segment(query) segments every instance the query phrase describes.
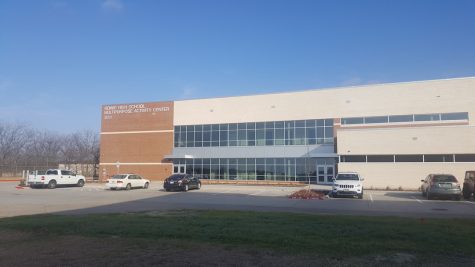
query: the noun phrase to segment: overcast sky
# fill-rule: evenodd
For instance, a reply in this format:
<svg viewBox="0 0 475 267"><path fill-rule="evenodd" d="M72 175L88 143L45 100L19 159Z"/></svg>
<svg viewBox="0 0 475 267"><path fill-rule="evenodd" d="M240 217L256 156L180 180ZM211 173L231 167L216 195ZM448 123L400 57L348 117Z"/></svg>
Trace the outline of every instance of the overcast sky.
<svg viewBox="0 0 475 267"><path fill-rule="evenodd" d="M100 130L101 106L105 104L150 102L155 101L241 95L365 84L475 76L475 1L451 0L368 1L266 0L188 0L142 0L138 1L116 0L0 0L0 120L27 124L34 128L51 130L66 133L84 129Z"/></svg>

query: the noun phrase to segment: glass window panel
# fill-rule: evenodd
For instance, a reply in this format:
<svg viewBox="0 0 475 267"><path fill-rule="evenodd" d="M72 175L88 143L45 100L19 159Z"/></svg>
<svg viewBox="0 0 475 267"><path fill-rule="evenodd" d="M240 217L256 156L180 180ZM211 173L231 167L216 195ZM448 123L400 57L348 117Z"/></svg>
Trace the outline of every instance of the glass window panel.
<svg viewBox="0 0 475 267"><path fill-rule="evenodd" d="M247 158L246 161L247 164L250 165L254 165L255 163L255 158Z"/></svg>
<svg viewBox="0 0 475 267"><path fill-rule="evenodd" d="M246 123L239 123L238 125L238 129L241 130L246 130L247 126L246 128Z"/></svg>
<svg viewBox="0 0 475 267"><path fill-rule="evenodd" d="M211 165L210 168L210 177L208 178L213 179L219 179L219 167L221 166L217 165Z"/></svg>
<svg viewBox="0 0 475 267"><path fill-rule="evenodd" d="M265 123L261 122L257 123L256 124L256 129L264 129L265 127Z"/></svg>
<svg viewBox="0 0 475 267"><path fill-rule="evenodd" d="M389 116L389 122L412 122L414 118L413 119L413 115L395 115L393 116Z"/></svg>
<svg viewBox="0 0 475 267"><path fill-rule="evenodd" d="M341 162L366 162L366 156L362 155L344 155L346 156L341 156Z"/></svg>
<svg viewBox="0 0 475 267"><path fill-rule="evenodd" d="M431 154L433 155L424 155L424 161L427 162L453 162L454 160L454 159L453 155L435 155Z"/></svg>
<svg viewBox="0 0 475 267"><path fill-rule="evenodd" d="M423 160L423 156L421 155L395 155L395 162L422 162Z"/></svg>
<svg viewBox="0 0 475 267"><path fill-rule="evenodd" d="M255 144L255 130L248 130L247 133L248 146L254 146Z"/></svg>
<svg viewBox="0 0 475 267"><path fill-rule="evenodd" d="M265 175L266 171L265 165L261 165L259 164L257 165L256 166L256 180L263 180L265 179Z"/></svg>
<svg viewBox="0 0 475 267"><path fill-rule="evenodd" d="M254 164L249 164L248 162L247 167L247 176L249 180L256 180L256 168Z"/></svg>
<svg viewBox="0 0 475 267"><path fill-rule="evenodd" d="M285 181L285 165L276 165L275 168L275 180L281 181Z"/></svg>
<svg viewBox="0 0 475 267"><path fill-rule="evenodd" d="M229 133L229 140L237 140L237 134L238 136L237 131L238 130L230 130Z"/></svg>
<svg viewBox="0 0 475 267"><path fill-rule="evenodd" d="M283 129L275 129L275 139L285 139L285 130Z"/></svg>
<svg viewBox="0 0 475 267"><path fill-rule="evenodd" d="M275 158L275 164L278 165L284 165L285 163L285 159L283 158Z"/></svg>
<svg viewBox="0 0 475 267"><path fill-rule="evenodd" d="M295 121L295 127L305 127L305 121L303 120L299 120Z"/></svg>
<svg viewBox="0 0 475 267"><path fill-rule="evenodd" d="M333 119L325 119L325 126L333 126Z"/></svg>
<svg viewBox="0 0 475 267"><path fill-rule="evenodd" d="M211 125L203 125L203 131L210 131L211 129Z"/></svg>
<svg viewBox="0 0 475 267"><path fill-rule="evenodd" d="M392 155L368 155L367 158L367 162L394 162L394 156Z"/></svg>
<svg viewBox="0 0 475 267"><path fill-rule="evenodd" d="M333 128L331 127L325 127L325 138L333 138Z"/></svg>
<svg viewBox="0 0 475 267"><path fill-rule="evenodd" d="M264 179L269 180L275 180L275 165L266 165L266 173L265 177L267 177Z"/></svg>
<svg viewBox="0 0 475 267"><path fill-rule="evenodd" d="M219 142L219 133L221 132L217 131L213 131L212 133L211 131L211 136L212 146L218 146Z"/></svg>
<svg viewBox="0 0 475 267"><path fill-rule="evenodd" d="M275 139L274 141L274 145L285 145L285 139Z"/></svg>
<svg viewBox="0 0 475 267"><path fill-rule="evenodd" d="M305 128L295 128L295 139L294 144L297 145L301 145L305 144Z"/></svg>
<svg viewBox="0 0 475 267"><path fill-rule="evenodd" d="M265 159L263 158L256 158L256 164L265 164Z"/></svg>
<svg viewBox="0 0 475 267"><path fill-rule="evenodd" d="M317 127L317 138L324 138L324 129L326 128L322 127Z"/></svg>
<svg viewBox="0 0 475 267"><path fill-rule="evenodd" d="M316 140L318 140L314 138L308 139L307 137L307 143L311 145L314 144L318 143L317 142Z"/></svg>
<svg viewBox="0 0 475 267"><path fill-rule="evenodd" d="M228 131L220 131L220 146L228 146Z"/></svg>
<svg viewBox="0 0 475 267"><path fill-rule="evenodd" d="M274 127L274 122L273 121L271 122L265 122L265 128L268 129L273 129Z"/></svg>
<svg viewBox="0 0 475 267"><path fill-rule="evenodd" d="M194 147L194 132L187 132L187 145L185 146L190 147Z"/></svg>
<svg viewBox="0 0 475 267"><path fill-rule="evenodd" d="M294 121L286 121L285 124L285 128L288 129L293 129L294 127Z"/></svg>
<svg viewBox="0 0 475 267"><path fill-rule="evenodd" d="M374 123L387 123L388 121L388 116L377 116L373 117L365 117L365 123L369 124Z"/></svg>
<svg viewBox="0 0 475 267"><path fill-rule="evenodd" d="M475 154L458 154L456 155L455 156L455 162L475 162Z"/></svg>
<svg viewBox="0 0 475 267"><path fill-rule="evenodd" d="M238 130L238 145L241 146L246 146L247 144L247 131L245 130Z"/></svg>
<svg viewBox="0 0 475 267"><path fill-rule="evenodd" d="M266 145L273 145L274 143L274 129L266 129Z"/></svg>
<svg viewBox="0 0 475 267"><path fill-rule="evenodd" d="M353 118L342 118L341 123L345 125L352 124L363 124L364 122L364 118L362 117L355 117Z"/></svg>
<svg viewBox="0 0 475 267"><path fill-rule="evenodd" d="M236 140L229 140L228 142L228 146L237 146L238 145L238 141Z"/></svg>
<svg viewBox="0 0 475 267"><path fill-rule="evenodd" d="M279 121L275 122L275 128L284 128L284 122L282 121Z"/></svg>
<svg viewBox="0 0 475 267"><path fill-rule="evenodd" d="M307 128L309 127L314 128L316 125L316 121L314 120L306 120L306 124L305 122Z"/></svg>
<svg viewBox="0 0 475 267"><path fill-rule="evenodd" d="M317 127L318 126L324 126L325 124L325 120L321 119L320 119L316 120Z"/></svg>
<svg viewBox="0 0 475 267"><path fill-rule="evenodd" d="M468 113L466 112L459 112L457 113L442 113L441 116L441 120L468 120Z"/></svg>
<svg viewBox="0 0 475 267"><path fill-rule="evenodd" d="M418 114L414 115L414 121L439 121L440 119L440 114Z"/></svg>
<svg viewBox="0 0 475 267"><path fill-rule="evenodd" d="M202 127L203 129L202 125L195 125L194 128L195 133L197 131L202 131Z"/></svg>
<svg viewBox="0 0 475 267"><path fill-rule="evenodd" d="M188 126L186 126L186 131L189 132L193 132L194 130L194 126L192 125Z"/></svg>
<svg viewBox="0 0 475 267"><path fill-rule="evenodd" d="M219 164L219 159L215 158L211 158L213 159L210 159L210 163L213 164Z"/></svg>
<svg viewBox="0 0 475 267"><path fill-rule="evenodd" d="M247 123L247 128L248 130L253 129L257 128L256 127L256 123L250 122L252 123Z"/></svg>
<svg viewBox="0 0 475 267"><path fill-rule="evenodd" d="M211 131L218 131L220 127L219 128L219 124L215 124L211 126Z"/></svg>
<svg viewBox="0 0 475 267"><path fill-rule="evenodd" d="M233 123L235 124L229 124L229 130L237 130L237 124Z"/></svg>
<svg viewBox="0 0 475 267"><path fill-rule="evenodd" d="M210 142L211 140L211 132L203 132L202 136L203 134L202 138L204 142ZM195 133L195 137L196 135L197 134L199 133Z"/></svg>
<svg viewBox="0 0 475 267"><path fill-rule="evenodd" d="M228 129L228 124L220 124L219 128L220 126L220 130L222 130L227 131Z"/></svg>
<svg viewBox="0 0 475 267"><path fill-rule="evenodd" d="M261 146L265 145L265 130L263 129L258 129L260 130L256 130L256 144L257 146Z"/></svg>
<svg viewBox="0 0 475 267"><path fill-rule="evenodd" d="M315 128L306 128L306 138L309 139L315 139L316 137L316 132Z"/></svg>

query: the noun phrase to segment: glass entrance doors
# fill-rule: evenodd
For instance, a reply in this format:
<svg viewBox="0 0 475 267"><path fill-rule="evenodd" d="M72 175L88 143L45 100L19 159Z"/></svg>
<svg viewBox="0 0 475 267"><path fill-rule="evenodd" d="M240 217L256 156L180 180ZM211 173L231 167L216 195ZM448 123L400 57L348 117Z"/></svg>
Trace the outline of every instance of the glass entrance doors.
<svg viewBox="0 0 475 267"><path fill-rule="evenodd" d="M329 184L333 182L334 174L334 165L328 165L324 164L326 165L317 165L317 180L319 184Z"/></svg>
<svg viewBox="0 0 475 267"><path fill-rule="evenodd" d="M174 164L173 169L173 173L176 174L184 174L186 169L186 165L184 164Z"/></svg>

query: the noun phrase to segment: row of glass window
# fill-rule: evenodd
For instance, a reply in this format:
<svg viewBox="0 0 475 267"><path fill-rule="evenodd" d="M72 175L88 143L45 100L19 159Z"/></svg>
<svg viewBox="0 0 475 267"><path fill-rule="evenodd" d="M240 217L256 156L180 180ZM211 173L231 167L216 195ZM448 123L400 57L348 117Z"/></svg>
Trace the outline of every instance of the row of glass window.
<svg viewBox="0 0 475 267"><path fill-rule="evenodd" d="M241 123L219 124L174 126L174 147L215 147L220 146L224 147L231 146L264 146L287 145L333 144L333 119L318 119L316 120L278 121L266 122L255 122Z"/></svg>
<svg viewBox="0 0 475 267"><path fill-rule="evenodd" d="M318 161L324 161L324 163L334 168L335 160L331 158L325 159L305 158L228 158L214 159L205 158L201 159L177 159L173 160L174 166L174 173L184 173L197 175L203 179L234 180L260 180L283 181L316 181L317 173L316 165Z"/></svg>
<svg viewBox="0 0 475 267"><path fill-rule="evenodd" d="M364 124L387 123L414 122L435 121L440 121L463 120L468 120L468 112L458 112L454 113L446 113L424 114L419 114L399 115L379 116L363 117L359 117L341 118L341 125L358 124Z"/></svg>
<svg viewBox="0 0 475 267"><path fill-rule="evenodd" d="M343 162L475 162L475 154L411 154L409 155L350 155L340 156L340 161Z"/></svg>

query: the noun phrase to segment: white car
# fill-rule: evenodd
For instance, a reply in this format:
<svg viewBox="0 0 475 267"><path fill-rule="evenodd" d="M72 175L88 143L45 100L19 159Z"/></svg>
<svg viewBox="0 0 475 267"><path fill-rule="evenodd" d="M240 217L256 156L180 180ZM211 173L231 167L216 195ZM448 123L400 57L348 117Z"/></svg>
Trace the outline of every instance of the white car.
<svg viewBox="0 0 475 267"><path fill-rule="evenodd" d="M342 172L337 174L337 175L333 181L332 190L332 197L345 196L357 196L359 200L363 198L363 183L364 179L356 172Z"/></svg>
<svg viewBox="0 0 475 267"><path fill-rule="evenodd" d="M117 174L109 178L106 184L106 187L112 190L118 189L122 189L129 190L133 188L141 188L146 189L150 186L150 181L147 179L145 179L140 176L136 174Z"/></svg>

